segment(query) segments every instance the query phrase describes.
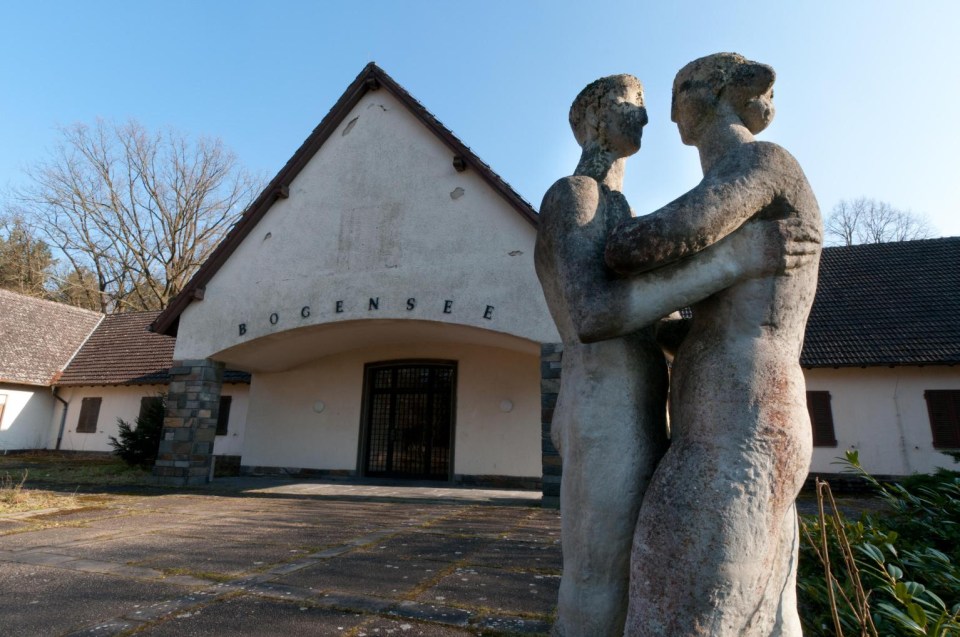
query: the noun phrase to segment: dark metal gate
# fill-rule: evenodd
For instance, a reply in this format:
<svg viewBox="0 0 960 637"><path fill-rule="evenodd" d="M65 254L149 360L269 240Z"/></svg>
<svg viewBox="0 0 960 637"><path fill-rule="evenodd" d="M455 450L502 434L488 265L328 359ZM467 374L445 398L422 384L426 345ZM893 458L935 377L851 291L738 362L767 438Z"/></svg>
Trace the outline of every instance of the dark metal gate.
<svg viewBox="0 0 960 637"><path fill-rule="evenodd" d="M413 363L375 364L367 367L365 406L366 424L365 475L401 478L446 480L450 478L451 460L450 445L453 420L452 416L455 391L455 363Z"/></svg>

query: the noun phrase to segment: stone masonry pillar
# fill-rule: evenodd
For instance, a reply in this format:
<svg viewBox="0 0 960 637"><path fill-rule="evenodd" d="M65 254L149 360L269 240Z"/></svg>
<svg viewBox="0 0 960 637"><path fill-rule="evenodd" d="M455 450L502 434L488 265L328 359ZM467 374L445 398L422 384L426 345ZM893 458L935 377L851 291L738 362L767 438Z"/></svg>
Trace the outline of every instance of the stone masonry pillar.
<svg viewBox="0 0 960 637"><path fill-rule="evenodd" d="M562 353L563 347L561 343L541 344L541 421L542 443L542 488L543 492L542 503L543 508L560 508L560 486L562 471L561 457L551 441L551 424L560 386Z"/></svg>
<svg viewBox="0 0 960 637"><path fill-rule="evenodd" d="M158 456L153 471L155 482L179 486L206 483L209 477L215 437L224 368L224 364L206 359L174 361L170 371L170 380L166 402L166 412Z"/></svg>

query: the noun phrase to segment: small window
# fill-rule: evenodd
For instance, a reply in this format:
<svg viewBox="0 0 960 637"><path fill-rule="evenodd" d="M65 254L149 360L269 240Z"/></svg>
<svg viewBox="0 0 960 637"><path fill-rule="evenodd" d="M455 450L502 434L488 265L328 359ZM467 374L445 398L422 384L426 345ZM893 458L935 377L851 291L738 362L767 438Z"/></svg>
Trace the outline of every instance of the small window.
<svg viewBox="0 0 960 637"><path fill-rule="evenodd" d="M831 404L831 396L829 391L806 391L807 405L813 432L813 443L815 447L837 447L837 442L835 435Z"/></svg>
<svg viewBox="0 0 960 637"><path fill-rule="evenodd" d="M216 435L227 435L230 410L232 400L232 396L221 396L220 400L216 431Z"/></svg>
<svg viewBox="0 0 960 637"><path fill-rule="evenodd" d="M960 449L960 390L927 390L924 394L927 404L933 440L933 447L939 449Z"/></svg>
<svg viewBox="0 0 960 637"><path fill-rule="evenodd" d="M141 398L140 408L137 420L142 420L148 416L152 410L164 407L163 406L163 398L160 396L149 396Z"/></svg>
<svg viewBox="0 0 960 637"><path fill-rule="evenodd" d="M99 397L88 397L82 399L80 414L76 429L76 433L96 433L97 429L97 423L102 399Z"/></svg>
<svg viewBox="0 0 960 637"><path fill-rule="evenodd" d="M7 394L0 394L0 424L2 424L3 415L4 409L7 399Z"/></svg>

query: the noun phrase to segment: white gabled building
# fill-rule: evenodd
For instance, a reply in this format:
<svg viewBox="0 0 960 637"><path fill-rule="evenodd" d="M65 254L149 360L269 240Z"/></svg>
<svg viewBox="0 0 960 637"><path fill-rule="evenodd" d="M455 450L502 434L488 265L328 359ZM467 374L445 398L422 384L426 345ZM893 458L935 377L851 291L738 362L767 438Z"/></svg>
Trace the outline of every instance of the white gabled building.
<svg viewBox="0 0 960 637"><path fill-rule="evenodd" d="M49 425L57 402L52 386L66 366L102 319L101 314L0 289L0 453L10 450L48 448L56 444L56 435L52 437Z"/></svg>
<svg viewBox="0 0 960 637"><path fill-rule="evenodd" d="M813 472L833 473L839 470L833 461L846 449L856 449L866 470L879 475L903 475L932 472L938 467L957 467L955 460L945 452L960 451L960 237L824 248L817 293L807 328L801 362L804 369L815 434Z"/></svg>
<svg viewBox="0 0 960 637"><path fill-rule="evenodd" d="M557 495L560 466L546 434L559 379L558 338L535 275L532 255L538 219L534 210L388 75L373 64L367 66L165 312L106 316L0 292L0 383L0 450L35 447L106 451L118 418L133 421L143 401L165 390L172 396L157 475L172 482L204 481L208 456L231 456L246 472L361 476L543 487L547 498ZM847 449L858 449L865 468L878 475L902 475L956 465L947 452L960 448L960 237L826 249L802 358L814 427L813 473L836 473L833 461ZM11 331L12 312L33 304L42 309L35 324L72 322L74 328L56 355L38 363L21 352L45 346L27 330ZM31 366L38 366L28 389L22 388Z"/></svg>
<svg viewBox="0 0 960 637"><path fill-rule="evenodd" d="M541 476L540 343L558 341L532 266L537 217L532 208L392 79L371 63L366 68L156 323L156 330L177 336L175 361L213 360L252 374L242 464L254 471L289 469L357 475L481 482L538 483Z"/></svg>

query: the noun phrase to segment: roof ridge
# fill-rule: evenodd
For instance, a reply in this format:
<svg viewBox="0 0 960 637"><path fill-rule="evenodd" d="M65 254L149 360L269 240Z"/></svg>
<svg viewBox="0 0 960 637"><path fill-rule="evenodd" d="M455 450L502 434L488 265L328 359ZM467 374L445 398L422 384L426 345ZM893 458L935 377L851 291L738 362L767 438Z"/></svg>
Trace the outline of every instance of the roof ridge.
<svg viewBox="0 0 960 637"><path fill-rule="evenodd" d="M822 250L839 251L844 251L858 249L882 249L885 247L899 247L908 246L912 244L940 242L946 243L956 241L960 241L960 236L946 236L942 237L933 237L917 239L912 239L899 241L870 242L847 245L824 246Z"/></svg>
<svg viewBox="0 0 960 637"><path fill-rule="evenodd" d="M85 345L92 337L96 332L100 325L104 322L108 315L101 315L101 316L96 325L94 325L87 335L73 352L65 363L51 378L49 384L51 385L55 385L59 379Z"/></svg>
<svg viewBox="0 0 960 637"><path fill-rule="evenodd" d="M104 316L105 314L99 311L87 309L61 302L34 296L26 294L3 288L0 288L0 294L8 294L12 296L32 302L47 304L56 307L60 308L66 311L73 311L90 314Z"/></svg>

